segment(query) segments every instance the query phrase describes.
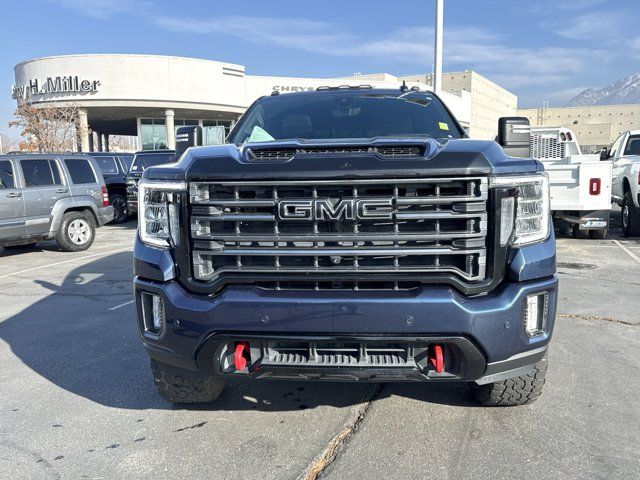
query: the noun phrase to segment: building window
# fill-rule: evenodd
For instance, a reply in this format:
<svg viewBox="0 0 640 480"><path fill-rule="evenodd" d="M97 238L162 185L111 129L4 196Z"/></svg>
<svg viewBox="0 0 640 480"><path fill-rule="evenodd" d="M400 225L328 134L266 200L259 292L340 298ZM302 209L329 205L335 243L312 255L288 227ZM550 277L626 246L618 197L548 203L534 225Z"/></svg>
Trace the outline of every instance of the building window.
<svg viewBox="0 0 640 480"><path fill-rule="evenodd" d="M232 120L203 120L203 143L206 145L210 145L221 144L225 142L225 139L229 134L232 124Z"/></svg>
<svg viewBox="0 0 640 480"><path fill-rule="evenodd" d="M196 120L176 119L174 122L175 127L175 131L176 135L177 133L178 128L185 126L198 126L200 121Z"/></svg>
<svg viewBox="0 0 640 480"><path fill-rule="evenodd" d="M224 127L225 131L225 135L228 135L232 126L232 121L230 120L204 120L203 123L203 127L220 126Z"/></svg>
<svg viewBox="0 0 640 480"><path fill-rule="evenodd" d="M164 119L141 119L140 132L142 150L151 150L166 149L167 145L166 128Z"/></svg>

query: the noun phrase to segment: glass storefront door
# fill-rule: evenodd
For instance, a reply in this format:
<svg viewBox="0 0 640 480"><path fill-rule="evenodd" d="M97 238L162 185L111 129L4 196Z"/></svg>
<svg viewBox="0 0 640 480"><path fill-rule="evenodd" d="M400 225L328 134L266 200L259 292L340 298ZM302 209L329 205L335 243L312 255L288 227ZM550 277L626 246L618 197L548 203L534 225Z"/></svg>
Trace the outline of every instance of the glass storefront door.
<svg viewBox="0 0 640 480"><path fill-rule="evenodd" d="M142 150L150 150L167 149L167 140L165 123L165 119L141 119L140 132Z"/></svg>
<svg viewBox="0 0 640 480"><path fill-rule="evenodd" d="M167 148L167 140L165 119L144 118L140 120L140 141L142 150L155 150ZM204 145L213 145L225 143L225 138L229 133L233 122L230 120L202 120L203 136L203 141ZM174 123L176 132L181 126L196 126L200 124L200 120L182 119L175 119Z"/></svg>

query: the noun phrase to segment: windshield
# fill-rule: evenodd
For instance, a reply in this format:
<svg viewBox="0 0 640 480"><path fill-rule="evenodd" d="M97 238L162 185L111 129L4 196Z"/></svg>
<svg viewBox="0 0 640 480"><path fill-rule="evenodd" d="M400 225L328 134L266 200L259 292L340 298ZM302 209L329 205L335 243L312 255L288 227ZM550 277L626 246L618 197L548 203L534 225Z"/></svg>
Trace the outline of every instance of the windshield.
<svg viewBox="0 0 640 480"><path fill-rule="evenodd" d="M229 139L231 143L262 142L289 139L356 139L379 137L402 137L413 136L441 138L459 138L463 136L457 124L438 99L428 92L380 92L354 91L337 91L299 95L295 94L266 97L256 102L243 117Z"/></svg>
<svg viewBox="0 0 640 480"><path fill-rule="evenodd" d="M145 170L150 167L162 164L175 162L173 153L155 153L153 154L139 154L134 157L132 165L130 171L136 172L140 172Z"/></svg>

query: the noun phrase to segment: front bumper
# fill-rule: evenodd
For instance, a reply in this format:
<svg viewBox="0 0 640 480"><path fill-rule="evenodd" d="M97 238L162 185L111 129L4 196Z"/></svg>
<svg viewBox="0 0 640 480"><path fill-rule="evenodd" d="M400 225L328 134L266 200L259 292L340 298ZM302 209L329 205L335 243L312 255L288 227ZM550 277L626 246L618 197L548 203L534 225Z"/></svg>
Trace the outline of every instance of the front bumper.
<svg viewBox="0 0 640 480"><path fill-rule="evenodd" d="M485 383L526 373L544 356L553 330L557 298L557 276L552 276L532 281L507 282L486 296L466 297L447 286L430 286L405 292L273 291L244 286L230 287L217 296L202 296L189 294L175 281L159 282L136 278L134 284L140 327L147 352L156 360L184 368L215 373L229 373L224 367L225 349L239 341L252 341L252 348L268 341L368 343L384 341L423 346L437 342L446 345L465 366L451 375L432 375L428 370L422 371L418 365L381 369L358 365L268 366L230 373L254 377L361 380L461 380ZM548 320L544 332L532 339L527 336L523 327L523 313L527 294L549 292ZM165 323L159 335L148 334L144 328L141 296L143 292L156 294L164 298ZM462 347L455 352L455 342Z"/></svg>

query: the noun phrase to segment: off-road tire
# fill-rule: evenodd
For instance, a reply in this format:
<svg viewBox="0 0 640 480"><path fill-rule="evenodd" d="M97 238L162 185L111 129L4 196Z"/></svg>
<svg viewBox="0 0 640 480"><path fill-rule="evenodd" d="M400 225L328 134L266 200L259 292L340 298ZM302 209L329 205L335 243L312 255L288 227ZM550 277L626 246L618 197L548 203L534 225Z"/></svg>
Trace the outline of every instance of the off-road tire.
<svg viewBox="0 0 640 480"><path fill-rule="evenodd" d="M511 378L498 382L481 385L470 383L471 392L477 401L484 406L513 406L529 404L533 402L541 395L545 381L547 366L547 356L534 365L534 370L531 374Z"/></svg>
<svg viewBox="0 0 640 480"><path fill-rule="evenodd" d="M64 214L56 236L56 240L58 244L63 251L72 252L82 251L86 250L91 246L95 239L95 220L92 214L87 212L72 211ZM88 230L88 237L86 241L80 244L74 242L71 237L70 227L76 220L87 226Z"/></svg>
<svg viewBox="0 0 640 480"><path fill-rule="evenodd" d="M573 234L574 238L579 239L585 239L589 238L589 230L582 230L580 229L578 224L574 224L572 228L573 228Z"/></svg>
<svg viewBox="0 0 640 480"><path fill-rule="evenodd" d="M153 360L151 360L151 366L154 382L160 395L167 401L175 404L198 403L206 403L216 401L222 393L227 380L219 376L206 374L183 369Z"/></svg>
<svg viewBox="0 0 640 480"><path fill-rule="evenodd" d="M608 229L600 229L598 230L590 230L590 235L592 239L597 239L601 240L606 238L608 233Z"/></svg>
<svg viewBox="0 0 640 480"><path fill-rule="evenodd" d="M127 204L127 197L120 194L109 194L109 200L114 209L114 218L111 223L115 224L119 224L123 223L127 221L129 217L129 212Z"/></svg>
<svg viewBox="0 0 640 480"><path fill-rule="evenodd" d="M635 207L632 194L629 190L624 194L622 209L623 218L622 220L624 237L631 237L640 236L640 213L639 209ZM624 216L625 209L628 209L628 215L627 220L625 223Z"/></svg>

